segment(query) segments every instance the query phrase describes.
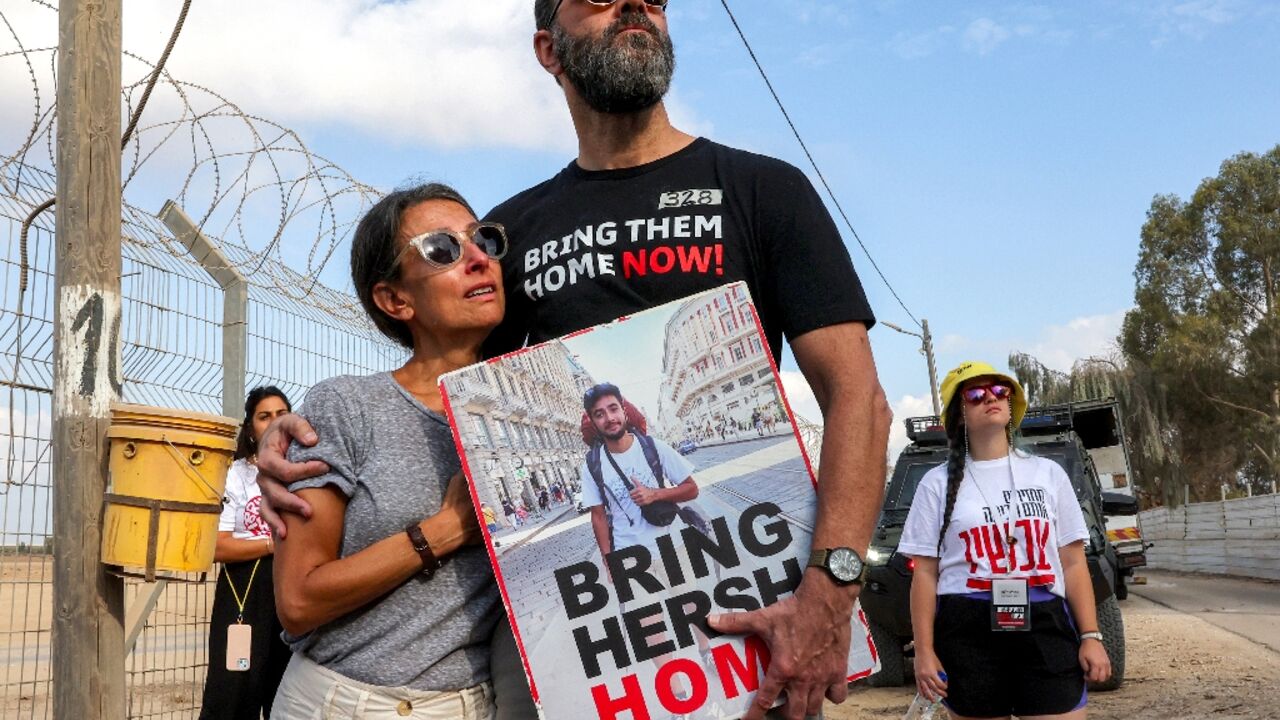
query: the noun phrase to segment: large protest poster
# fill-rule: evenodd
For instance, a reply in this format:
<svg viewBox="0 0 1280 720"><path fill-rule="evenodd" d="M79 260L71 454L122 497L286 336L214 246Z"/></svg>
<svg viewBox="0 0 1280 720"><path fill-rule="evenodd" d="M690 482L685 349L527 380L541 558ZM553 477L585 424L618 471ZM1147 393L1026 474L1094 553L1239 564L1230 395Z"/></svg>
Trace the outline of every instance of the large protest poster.
<svg viewBox="0 0 1280 720"><path fill-rule="evenodd" d="M545 718L644 720L664 718L735 718L744 714L769 661L760 639L718 635L705 626L708 613L754 609L788 596L799 582L808 557L816 500L813 472L791 415L745 284L735 283L442 376L442 393L474 499L484 518L486 540L534 695ZM636 486L656 487L658 474L667 488L692 479L697 497L676 504L677 514L640 510ZM874 672L878 663L860 609L853 617L849 680ZM633 448L619 455L600 448L605 435ZM602 399L594 421L584 413L584 393ZM599 389L607 383L617 387L617 395Z"/></svg>

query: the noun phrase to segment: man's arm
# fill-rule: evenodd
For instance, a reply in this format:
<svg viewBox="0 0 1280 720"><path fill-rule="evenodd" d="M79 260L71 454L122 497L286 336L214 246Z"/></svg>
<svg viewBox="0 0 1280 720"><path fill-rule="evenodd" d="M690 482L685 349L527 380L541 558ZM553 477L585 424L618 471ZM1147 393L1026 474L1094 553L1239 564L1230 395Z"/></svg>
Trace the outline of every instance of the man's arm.
<svg viewBox="0 0 1280 720"><path fill-rule="evenodd" d="M883 495L886 447L892 414L877 377L865 326L860 323L842 323L814 330L793 339L791 345L798 364L813 390L823 414L825 428L819 473L818 507L813 540L813 548L851 547L864 557ZM711 625L723 633L759 635L769 646L772 661L752 707L743 720L760 720L782 691L787 694L786 717L797 719L820 712L824 696L840 704L848 694L845 676L850 639L850 617L861 585L837 586L822 568L808 568L794 595L759 611L711 616Z"/></svg>
<svg viewBox="0 0 1280 720"><path fill-rule="evenodd" d="M661 488L652 488L638 483L629 494L634 503L642 507L657 501L662 500L680 503L696 499L699 493L699 488L692 476L688 476L677 485Z"/></svg>
<svg viewBox="0 0 1280 720"><path fill-rule="evenodd" d="M603 504L590 507L590 515L593 532L601 554L601 564L607 577L609 575L608 564L605 559L612 549L607 516Z"/></svg>

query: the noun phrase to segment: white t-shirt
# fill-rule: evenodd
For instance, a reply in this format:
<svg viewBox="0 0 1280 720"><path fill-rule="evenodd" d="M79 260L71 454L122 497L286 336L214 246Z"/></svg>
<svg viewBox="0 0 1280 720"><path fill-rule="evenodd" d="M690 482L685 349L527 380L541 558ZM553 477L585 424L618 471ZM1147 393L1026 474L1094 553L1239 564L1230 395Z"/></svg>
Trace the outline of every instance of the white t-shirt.
<svg viewBox="0 0 1280 720"><path fill-rule="evenodd" d="M603 499L595 481L587 468L585 457L580 469L583 507L601 506L608 501L612 516L614 550L640 544L653 548L657 537L669 531L669 527L657 527L644 520L639 507L631 500L629 491L601 448L600 456L602 480L607 490ZM646 459L639 440L633 439L632 445L626 452L612 455L614 459L633 484L657 488L658 484ZM655 438L654 442L661 464L667 487L676 485L692 475L693 465L667 444Z"/></svg>
<svg viewBox="0 0 1280 720"><path fill-rule="evenodd" d="M256 480L257 468L242 458L233 462L228 471L224 496L224 503L219 522L218 531L231 531L235 539L268 539L271 534L269 526L260 516L261 492Z"/></svg>
<svg viewBox="0 0 1280 720"><path fill-rule="evenodd" d="M1010 507L1011 487L1009 458L981 461L968 460L942 548L939 566L938 595L990 591L992 578L1027 578L1031 587L1041 587L1065 598L1065 586L1058 548L1089 537L1082 512L1067 473L1053 460L1014 452L1011 465L1017 488L1017 500ZM946 499L947 469L945 463L926 472L911 503L898 552L915 556L939 557L937 543ZM1006 539L1008 532L1018 541L1011 547Z"/></svg>

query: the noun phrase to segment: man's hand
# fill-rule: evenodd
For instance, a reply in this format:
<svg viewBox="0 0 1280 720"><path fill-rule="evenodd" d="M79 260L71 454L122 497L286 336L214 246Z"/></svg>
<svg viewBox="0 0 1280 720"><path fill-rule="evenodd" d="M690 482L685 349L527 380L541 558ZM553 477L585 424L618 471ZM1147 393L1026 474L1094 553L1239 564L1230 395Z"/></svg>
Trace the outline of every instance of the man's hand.
<svg viewBox="0 0 1280 720"><path fill-rule="evenodd" d="M636 484L630 492L630 497L637 506L643 507L650 504L655 501L660 499L658 490L641 484Z"/></svg>
<svg viewBox="0 0 1280 720"><path fill-rule="evenodd" d="M729 634L757 634L769 648L770 662L766 675L744 720L762 720L780 694L785 693L788 699L782 711L789 720L799 720L822 711L824 697L836 703L842 703L847 695L846 671L851 637L851 616L859 586L838 587L819 569L807 569L804 578L793 596L756 611L709 616L709 623L715 630Z"/></svg>
<svg viewBox="0 0 1280 720"><path fill-rule="evenodd" d="M285 524L279 513L290 512L309 518L313 515L310 505L287 490L287 485L296 481L325 474L330 469L326 463L319 461L300 463L289 462L285 456L291 440L295 440L304 446L314 446L319 439L310 425L302 416L290 413L277 417L267 428L259 442L256 460L258 471L257 479L262 493L260 512L263 519L267 521L275 538L284 539L287 532Z"/></svg>

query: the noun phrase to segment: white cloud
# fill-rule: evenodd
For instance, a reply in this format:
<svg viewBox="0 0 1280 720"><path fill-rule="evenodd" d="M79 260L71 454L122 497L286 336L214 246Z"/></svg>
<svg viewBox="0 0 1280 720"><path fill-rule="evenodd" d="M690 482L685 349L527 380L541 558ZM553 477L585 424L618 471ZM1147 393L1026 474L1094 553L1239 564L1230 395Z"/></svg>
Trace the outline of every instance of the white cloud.
<svg viewBox="0 0 1280 720"><path fill-rule="evenodd" d="M940 360L939 375L944 375L950 369L947 364L969 359L987 361L998 367L1004 366L1011 351L1030 353L1049 368L1065 372L1070 370L1075 361L1092 356L1105 355L1113 351L1127 308L1110 313L1077 317L1065 323L1044 326L1033 337L1011 338L988 338L976 339L957 334L946 335L936 345L937 353L947 359Z"/></svg>
<svg viewBox="0 0 1280 720"><path fill-rule="evenodd" d="M1030 353L1048 367L1065 372L1069 371L1076 360L1092 356L1105 355L1113 349L1127 310L1120 310L1113 313L1076 318L1063 325L1051 325L1043 329L1038 340L1023 352Z"/></svg>
<svg viewBox="0 0 1280 720"><path fill-rule="evenodd" d="M888 43L890 49L901 58L909 60L917 59L929 56L943 47L956 30L948 25L927 31L918 33L898 33Z"/></svg>
<svg viewBox="0 0 1280 720"><path fill-rule="evenodd" d="M933 415L932 403L927 395L917 396L908 394L891 403L893 416L888 445L888 455L890 466L908 442L903 421L910 417ZM814 423L822 423L822 415L813 392L807 382L799 371L780 371L780 375L784 392L791 408L794 413Z"/></svg>
<svg viewBox="0 0 1280 720"><path fill-rule="evenodd" d="M893 422L891 426L888 445L888 454L890 465L896 460L898 455L908 443L904 421L906 418L933 415L932 403L928 396L915 396L909 395L904 395L895 402L891 403L893 414Z"/></svg>
<svg viewBox="0 0 1280 720"><path fill-rule="evenodd" d="M822 414L813 391L800 371L778 371L785 396L792 412L811 422L822 423Z"/></svg>
<svg viewBox="0 0 1280 720"><path fill-rule="evenodd" d="M577 143L560 88L536 63L532 47L532 12L529 0L492 0L462 4L454 0L409 0L375 4L364 0L297 0L287 3L194 3L167 67L175 78L211 88L248 112L288 126L308 125L347 128L395 142L442 148L507 147L571 151ZM178 6L166 0L133 0L125 5L124 48L145 58L156 60L169 36ZM6 138L14 137L31 118L30 76L19 55L0 59L0 93L24 99L0 113ZM56 45L57 13L25 1L4 12L26 48ZM126 60L126 83L146 74L143 65ZM675 115L685 126L700 127L693 113L685 106ZM0 53L17 50L14 38L0 35ZM52 85L41 88L46 105L52 102ZM47 68L36 67L37 74L48 75Z"/></svg>
<svg viewBox="0 0 1280 720"><path fill-rule="evenodd" d="M968 50L984 56L992 52L1001 44L1011 37L1013 33L1006 27L988 18L980 18L970 23L964 33L964 47Z"/></svg>
<svg viewBox="0 0 1280 720"><path fill-rule="evenodd" d="M1169 11L1173 16L1190 20L1212 24L1224 24L1233 21L1237 15L1234 8L1236 3L1225 0L1192 0L1172 6Z"/></svg>
<svg viewBox="0 0 1280 720"><path fill-rule="evenodd" d="M1238 19L1244 11L1242 3L1237 0L1190 0L1183 2L1167 2L1155 7L1151 12L1158 29L1158 35L1152 41L1152 46L1161 47L1180 35L1198 40L1204 38L1213 27L1229 24Z"/></svg>

